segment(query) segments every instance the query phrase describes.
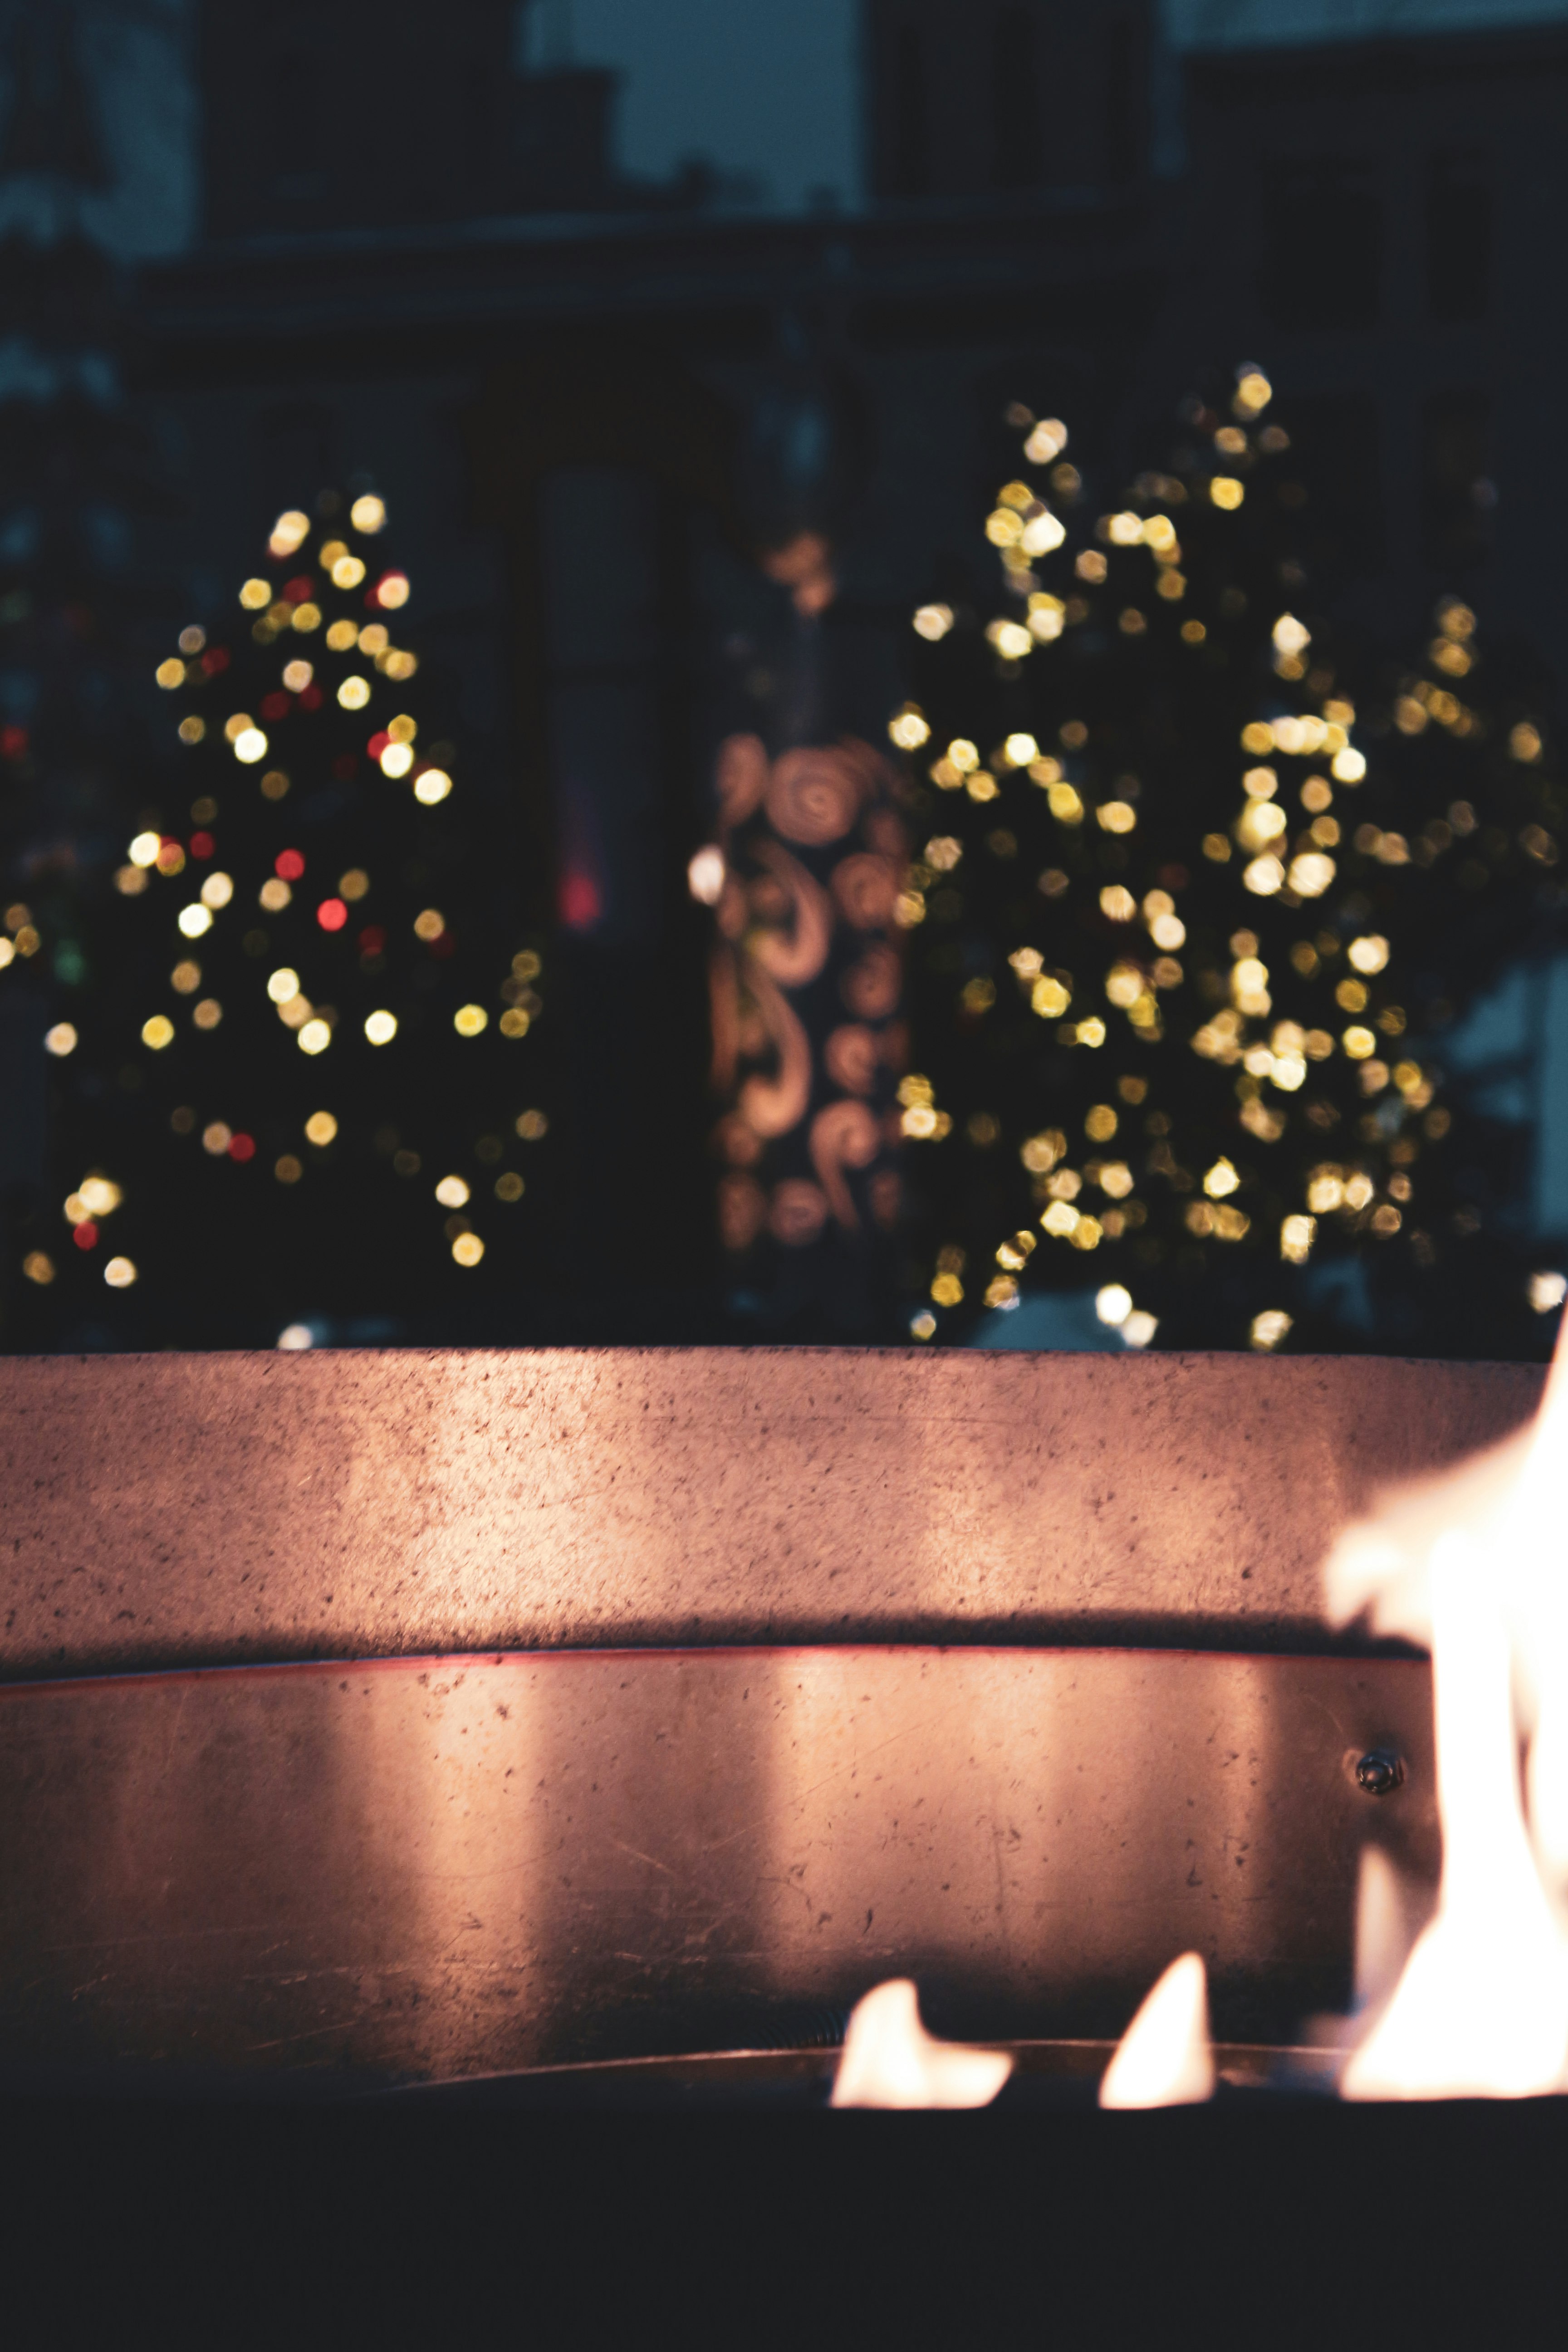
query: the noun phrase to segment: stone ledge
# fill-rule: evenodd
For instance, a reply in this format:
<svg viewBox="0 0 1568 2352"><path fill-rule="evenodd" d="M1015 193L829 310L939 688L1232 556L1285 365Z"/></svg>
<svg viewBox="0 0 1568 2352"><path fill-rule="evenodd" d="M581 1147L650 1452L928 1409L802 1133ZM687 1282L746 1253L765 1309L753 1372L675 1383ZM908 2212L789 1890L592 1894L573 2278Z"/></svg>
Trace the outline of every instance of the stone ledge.
<svg viewBox="0 0 1568 2352"><path fill-rule="evenodd" d="M1263 1650L1328 1647L1317 1576L1329 1543L1382 1485L1445 1465L1518 1426L1536 1406L1540 1368L1367 1359L705 1349L466 1352L373 1351L21 1359L0 1361L0 1676L15 1679L200 1664L517 1648L844 1641L1128 1643Z"/></svg>

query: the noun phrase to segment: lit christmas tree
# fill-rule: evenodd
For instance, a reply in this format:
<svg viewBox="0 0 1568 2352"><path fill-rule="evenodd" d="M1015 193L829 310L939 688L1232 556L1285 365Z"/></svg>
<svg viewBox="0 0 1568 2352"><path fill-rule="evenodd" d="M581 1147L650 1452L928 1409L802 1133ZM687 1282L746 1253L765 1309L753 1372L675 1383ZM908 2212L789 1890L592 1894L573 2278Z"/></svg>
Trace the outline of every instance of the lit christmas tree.
<svg viewBox="0 0 1568 2352"><path fill-rule="evenodd" d="M265 572L244 583L233 631L186 625L156 673L175 706L184 778L169 810L145 810L94 924L99 985L50 1036L65 1095L53 1144L58 1189L26 1255L37 1343L79 1329L190 1344L235 1336L307 1341L313 1315L333 1334L385 1335L469 1311L461 1286L516 1279L527 1161L548 1120L531 1098L529 1031L542 1010L538 949L506 938L490 898L491 871L463 822L456 747L426 737L416 710L418 658L400 631L410 582L383 553L384 503L371 495L279 517Z"/></svg>
<svg viewBox="0 0 1568 2352"><path fill-rule="evenodd" d="M985 530L1001 555L1001 614L921 607L920 697L891 721L892 739L926 766L919 853L901 910L914 939L916 1074L903 1081L907 1166L927 1202L928 1297L911 1328L960 1336L981 1306L1007 1307L1028 1287L1099 1288L1101 1314L1136 1345L1343 1345L1347 1283L1385 1345L1521 1353L1540 1343L1519 1264L1489 1204L1506 1200L1513 1136L1439 1099L1441 1030L1563 900L1551 876L1560 802L1545 750L1540 684L1517 664L1481 665L1471 609L1445 599L1422 677L1385 678L1370 648L1336 629L1300 555L1314 499L1264 376L1245 368L1228 399L1186 403L1181 446L1116 500L1092 500L1060 423L1017 415L1025 467L1000 492ZM1485 709L1468 692L1493 669Z"/></svg>

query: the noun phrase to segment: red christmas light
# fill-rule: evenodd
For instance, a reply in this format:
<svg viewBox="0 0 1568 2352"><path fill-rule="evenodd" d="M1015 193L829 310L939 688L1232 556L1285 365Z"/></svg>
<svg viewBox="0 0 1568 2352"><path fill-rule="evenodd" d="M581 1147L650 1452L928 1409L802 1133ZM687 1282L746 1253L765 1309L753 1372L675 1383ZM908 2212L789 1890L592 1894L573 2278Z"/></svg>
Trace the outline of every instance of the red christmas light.
<svg viewBox="0 0 1568 2352"><path fill-rule="evenodd" d="M342 898L332 897L321 902L317 908L317 919L322 929L335 933L344 928L348 919L348 908Z"/></svg>
<svg viewBox="0 0 1568 2352"><path fill-rule="evenodd" d="M251 1160L255 1155L257 1147L254 1138L247 1132L240 1131L233 1134L227 1148L228 1156L237 1162L243 1163Z"/></svg>
<svg viewBox="0 0 1568 2352"><path fill-rule="evenodd" d="M290 883L297 881L303 876L305 869L305 861L303 856L297 849L286 848L279 854L275 861L274 871L279 878Z"/></svg>

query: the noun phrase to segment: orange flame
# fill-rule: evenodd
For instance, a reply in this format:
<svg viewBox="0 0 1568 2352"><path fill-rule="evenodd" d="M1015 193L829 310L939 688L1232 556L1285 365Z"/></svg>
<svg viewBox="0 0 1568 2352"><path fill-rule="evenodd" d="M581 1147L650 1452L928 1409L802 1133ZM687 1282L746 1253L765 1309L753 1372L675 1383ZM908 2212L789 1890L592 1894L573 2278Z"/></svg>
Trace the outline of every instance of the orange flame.
<svg viewBox="0 0 1568 2352"><path fill-rule="evenodd" d="M1214 2094L1215 2071L1209 2036L1205 1969L1200 1955L1189 1952L1170 1965L1143 2000L1117 2049L1100 2084L1098 2102L1103 2109L1139 2109L1206 2102Z"/></svg>
<svg viewBox="0 0 1568 2352"><path fill-rule="evenodd" d="M1014 2069L1008 2053L942 2042L928 2034L920 2019L916 1986L906 1979L879 1984L858 2002L851 2015L831 2097L832 2106L893 2109L976 2108L991 2104Z"/></svg>
<svg viewBox="0 0 1568 2352"><path fill-rule="evenodd" d="M1328 1566L1330 1612L1342 1622L1371 1601L1374 1628L1426 1639L1432 1648L1443 1865L1437 1908L1342 2078L1342 2095L1353 2098L1517 2096L1554 2090L1568 2083L1568 1937L1563 1903L1568 1874L1568 1538L1558 1498L1568 1446L1568 1361L1562 1339L1535 1427L1458 1473L1400 1500L1342 1541ZM1521 1738L1528 1738L1528 1814L1518 1768ZM1361 1944L1377 1940L1363 1924Z"/></svg>

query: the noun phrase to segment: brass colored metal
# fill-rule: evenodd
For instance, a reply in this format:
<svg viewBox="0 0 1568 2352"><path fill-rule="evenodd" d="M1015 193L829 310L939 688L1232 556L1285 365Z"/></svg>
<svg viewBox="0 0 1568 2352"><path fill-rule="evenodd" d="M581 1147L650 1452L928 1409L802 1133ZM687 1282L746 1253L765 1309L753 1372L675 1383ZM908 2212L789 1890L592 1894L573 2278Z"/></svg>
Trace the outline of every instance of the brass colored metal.
<svg viewBox="0 0 1568 2352"><path fill-rule="evenodd" d="M1405 1659L909 1646L509 1654L285 1666L11 1686L0 1696L0 2068L104 2064L436 2080L577 2061L837 2040L848 2005L881 1977L913 1974L931 2030L974 2039L1116 2035L1163 1966L1190 1948L1209 1964L1216 2033L1237 2042L1297 2040L1301 2018L1346 1998L1359 1844L1375 1836L1417 1877L1436 1870L1428 1670ZM1355 1787L1354 1759L1378 1748L1405 1759L1405 1784L1371 1806Z"/></svg>

